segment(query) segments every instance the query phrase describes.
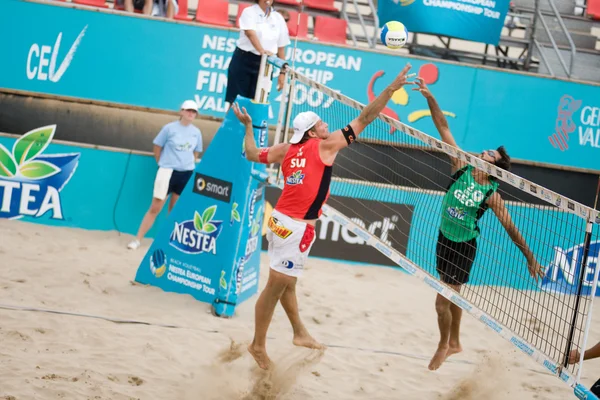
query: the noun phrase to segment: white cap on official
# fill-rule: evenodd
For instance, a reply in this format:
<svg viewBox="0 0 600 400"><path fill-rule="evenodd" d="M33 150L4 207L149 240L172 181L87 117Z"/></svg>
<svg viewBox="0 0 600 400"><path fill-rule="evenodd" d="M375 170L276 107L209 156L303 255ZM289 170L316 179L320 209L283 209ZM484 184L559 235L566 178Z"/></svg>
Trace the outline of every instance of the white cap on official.
<svg viewBox="0 0 600 400"><path fill-rule="evenodd" d="M198 112L198 108L197 103L193 100L185 100L182 104L180 109L183 110L194 110L197 112Z"/></svg>
<svg viewBox="0 0 600 400"><path fill-rule="evenodd" d="M294 133L289 141L291 144L295 144L299 142L303 137L305 132L309 130L316 125L320 118L317 114L311 111L306 111L298 114L294 119L293 124Z"/></svg>

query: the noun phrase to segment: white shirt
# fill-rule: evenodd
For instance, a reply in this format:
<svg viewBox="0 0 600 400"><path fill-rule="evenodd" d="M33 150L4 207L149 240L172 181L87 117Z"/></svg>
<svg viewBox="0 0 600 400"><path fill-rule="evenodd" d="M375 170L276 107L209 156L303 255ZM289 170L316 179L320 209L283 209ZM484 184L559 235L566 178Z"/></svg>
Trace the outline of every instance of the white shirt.
<svg viewBox="0 0 600 400"><path fill-rule="evenodd" d="M254 47L244 31L249 30L255 31L263 49L276 55L279 47L284 47L290 44L289 31L286 23L282 15L272 9L268 17L258 4L245 8L239 20L240 30L240 36L237 45L241 50L248 51L258 55L260 54Z"/></svg>

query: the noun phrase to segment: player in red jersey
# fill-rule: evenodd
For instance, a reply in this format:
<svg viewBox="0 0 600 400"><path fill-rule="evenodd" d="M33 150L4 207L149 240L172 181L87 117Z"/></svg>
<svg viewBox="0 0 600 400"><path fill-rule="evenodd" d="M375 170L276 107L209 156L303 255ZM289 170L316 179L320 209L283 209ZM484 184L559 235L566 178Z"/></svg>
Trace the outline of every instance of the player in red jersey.
<svg viewBox="0 0 600 400"><path fill-rule="evenodd" d="M315 224L321 213L321 207L328 197L333 163L339 151L351 144L366 127L377 118L395 92L407 83L407 74L411 67L408 63L397 77L375 100L365 107L359 116L344 128L330 133L327 125L316 113L309 111L298 114L293 121L294 134L289 142L259 149L255 144L251 118L245 109L240 110L236 102L232 107L235 115L245 126L245 147L247 159L254 162L281 164L285 181L283 192L268 222L267 238L269 246L270 271L268 281L255 306L255 336L248 349L261 369L268 369L271 363L266 350L266 336L276 305L280 301L292 325L294 345L317 349L324 348L308 333L299 316L296 292L296 282L302 271L315 237Z"/></svg>

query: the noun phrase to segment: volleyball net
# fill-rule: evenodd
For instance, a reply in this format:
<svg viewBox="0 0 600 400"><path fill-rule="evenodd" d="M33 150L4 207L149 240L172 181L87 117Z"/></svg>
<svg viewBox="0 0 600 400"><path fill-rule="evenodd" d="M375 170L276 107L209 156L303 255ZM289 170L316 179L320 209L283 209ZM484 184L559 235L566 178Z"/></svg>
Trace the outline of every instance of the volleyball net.
<svg viewBox="0 0 600 400"><path fill-rule="evenodd" d="M337 224L343 235L357 243L373 247L386 257L479 320L572 387L577 387L583 363L568 364L570 350L577 349L583 354L591 319L592 306L598 282L595 260L598 244L598 212L593 209L483 160L479 154L468 153L449 145L434 137L397 120L393 111L387 108L349 147L339 152L333 168L331 196L323 209L328 223ZM331 132L342 128L359 116L364 105L289 68L288 79L280 103L276 140L286 142L292 134L291 124L294 116L303 111L315 111L328 125ZM469 245L476 246L475 257L468 281L458 293L442 282L436 269L438 258L460 269L443 249L448 244L438 245L442 221L446 224L445 233L455 224L462 226L468 218L475 218L479 233ZM530 274L526 252L511 239L510 221L525 241L535 260L543 267L543 276L537 280ZM466 189L446 194L452 181L451 157L460 162L459 174L472 174ZM494 187L504 203L475 216L465 211L469 202L486 204L493 193L488 188ZM409 114L408 121L431 117L428 108ZM490 180L484 189L472 179L479 171ZM365 224L365 215L376 215L379 224ZM394 94L399 97L408 96L409 86ZM457 235L452 241L468 242L467 238ZM373 200L380 203L376 210L369 206ZM408 212L398 212L400 206Z"/></svg>

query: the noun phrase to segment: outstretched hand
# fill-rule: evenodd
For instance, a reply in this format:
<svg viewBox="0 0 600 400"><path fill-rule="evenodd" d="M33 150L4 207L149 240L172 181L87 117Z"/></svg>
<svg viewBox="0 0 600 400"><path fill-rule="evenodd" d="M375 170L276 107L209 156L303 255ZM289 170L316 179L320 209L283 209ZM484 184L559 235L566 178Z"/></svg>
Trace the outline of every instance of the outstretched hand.
<svg viewBox="0 0 600 400"><path fill-rule="evenodd" d="M576 348L569 353L568 363L570 364L574 364L579 363L580 359L581 356L579 351Z"/></svg>
<svg viewBox="0 0 600 400"><path fill-rule="evenodd" d="M425 98L429 98L433 96L432 95L427 86L425 83L424 79L420 77L417 77L416 81L413 83L418 86L417 87L412 89L414 91L419 91Z"/></svg>
<svg viewBox="0 0 600 400"><path fill-rule="evenodd" d="M234 113L238 119L241 123L247 126L252 124L252 120L244 106L240 111L239 105L235 102L232 106Z"/></svg>
<svg viewBox="0 0 600 400"><path fill-rule="evenodd" d="M528 261L528 269L530 274L536 281L536 282L544 277L544 269L534 257L531 257Z"/></svg>
<svg viewBox="0 0 600 400"><path fill-rule="evenodd" d="M416 75L414 74L408 74L409 71L411 67L411 63L407 63L406 65L399 74L390 85L389 88L395 91L400 89L404 85L408 83L412 84L414 82L408 82L408 78L414 77Z"/></svg>

